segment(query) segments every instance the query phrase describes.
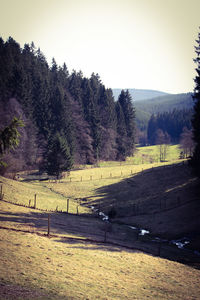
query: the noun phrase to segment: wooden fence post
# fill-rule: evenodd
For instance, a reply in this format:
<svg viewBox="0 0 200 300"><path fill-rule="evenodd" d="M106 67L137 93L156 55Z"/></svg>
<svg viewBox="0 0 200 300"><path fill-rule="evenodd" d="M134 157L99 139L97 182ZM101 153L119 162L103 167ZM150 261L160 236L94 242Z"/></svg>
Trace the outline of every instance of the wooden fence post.
<svg viewBox="0 0 200 300"><path fill-rule="evenodd" d="M0 200L3 200L3 185L1 185L0 198Z"/></svg>
<svg viewBox="0 0 200 300"><path fill-rule="evenodd" d="M69 199L67 199L67 213L68 215L69 207Z"/></svg>
<svg viewBox="0 0 200 300"><path fill-rule="evenodd" d="M37 194L35 194L34 199L34 209L36 209L36 200Z"/></svg>
<svg viewBox="0 0 200 300"><path fill-rule="evenodd" d="M78 204L77 207L77 216L79 213L78 208Z"/></svg>
<svg viewBox="0 0 200 300"><path fill-rule="evenodd" d="M48 214L48 236L50 236L50 214Z"/></svg>

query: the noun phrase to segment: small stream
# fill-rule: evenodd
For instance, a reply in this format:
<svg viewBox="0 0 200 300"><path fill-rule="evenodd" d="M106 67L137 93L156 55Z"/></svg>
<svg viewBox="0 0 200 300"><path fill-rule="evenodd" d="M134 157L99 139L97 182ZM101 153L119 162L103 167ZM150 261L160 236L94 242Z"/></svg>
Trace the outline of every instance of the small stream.
<svg viewBox="0 0 200 300"><path fill-rule="evenodd" d="M176 240L172 240L162 239L158 237L152 237L152 242L161 243L165 243L174 245L178 248L180 249L184 249L186 245L188 245L191 241L188 237L184 237ZM150 234L150 231L145 229L136 227L135 226L125 225L121 225L123 226L127 226L131 229L135 231L139 232L139 235L142 236ZM101 221L109 222L109 217L104 213L100 211L96 208L94 206L90 206L90 207L94 212L98 213L99 217L103 220ZM194 251L194 255L195 254L200 256L200 252L198 251Z"/></svg>

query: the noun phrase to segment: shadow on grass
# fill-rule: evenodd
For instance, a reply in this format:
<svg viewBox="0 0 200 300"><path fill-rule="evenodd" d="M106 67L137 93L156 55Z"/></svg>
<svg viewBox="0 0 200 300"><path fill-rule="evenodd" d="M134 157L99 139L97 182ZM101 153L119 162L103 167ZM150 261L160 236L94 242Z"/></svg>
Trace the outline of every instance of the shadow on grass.
<svg viewBox="0 0 200 300"><path fill-rule="evenodd" d="M168 209L181 205L191 200L196 200L199 194L199 188L197 190L195 178L192 177L191 172L188 166L181 164L177 164L171 166L159 167L141 172L141 173L125 179L117 183L102 187L96 190L96 195L100 200L91 200L89 204L97 207L100 205L102 211L108 214L110 207L114 207L117 210L118 216L126 216L141 213L139 214L153 213L161 210Z"/></svg>
<svg viewBox="0 0 200 300"><path fill-rule="evenodd" d="M159 245L143 238L137 240L131 229L126 226L122 226L118 224L112 224L111 230L107 234L105 243L105 233L104 228L105 224L99 219L68 215L56 213L52 213L50 219L50 237L56 242L65 243L67 247L84 250L105 251L114 252L129 251L133 252L137 251L141 251L158 256L164 257L168 259L187 263L191 261L196 263L200 263L200 258L192 256L188 253L182 252L178 249L173 248L167 245L163 245L161 250L159 249ZM36 211L33 211L18 213L7 211L0 211L0 228L28 233L34 233L43 236L47 236L47 231L48 217L46 213L40 213Z"/></svg>
<svg viewBox="0 0 200 300"><path fill-rule="evenodd" d="M149 220L147 216L155 213L155 211L170 209L175 204L181 206L187 198L194 200L197 195L196 183L191 176L190 171L187 166L180 165L176 165L172 167L160 167L149 171L145 171L139 174L123 180L121 182L104 187L96 190L97 195L101 198L100 209L106 213L114 206L117 211L117 217L123 221L125 217L131 216L143 215L144 220ZM163 246L160 254L160 249L158 244L142 238L138 238L134 231L127 227L113 222L110 229L106 233L106 244L104 243L105 239L105 223L99 219L83 216L69 215L62 213L50 213L50 234L55 238L59 237L56 241L65 243L74 248L110 251L121 251L121 247L126 247L126 250L131 249L137 249L155 255L159 255L174 260L179 260L180 250ZM21 208L21 212L12 212L11 209L12 204L9 204L11 210L3 209L3 204L0 213L0 226L8 227L35 233L40 232L44 235L47 235L48 225L48 214L39 212L33 209ZM99 202L91 201L88 205L99 205ZM139 210L136 204L140 203ZM184 213L189 214L189 210ZM131 222L135 221L131 218ZM87 243L90 243L88 248Z"/></svg>
<svg viewBox="0 0 200 300"><path fill-rule="evenodd" d="M123 250L122 246L117 246L109 244L109 243L107 244L103 242L98 242L94 241L91 245L91 242L89 245L87 241L75 240L74 239L72 240L62 238L57 240L56 241L56 242L67 243L68 247L75 249L88 250L92 250L99 251L97 250L104 251L115 252L119 252L123 251ZM77 244L79 245L76 245Z"/></svg>

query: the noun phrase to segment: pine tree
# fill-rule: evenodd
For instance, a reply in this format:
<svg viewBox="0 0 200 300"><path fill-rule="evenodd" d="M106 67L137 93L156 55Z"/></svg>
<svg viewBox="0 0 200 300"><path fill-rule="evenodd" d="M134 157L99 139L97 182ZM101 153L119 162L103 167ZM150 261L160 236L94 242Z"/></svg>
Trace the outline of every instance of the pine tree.
<svg viewBox="0 0 200 300"><path fill-rule="evenodd" d="M116 141L117 143L117 151L118 151L117 155L117 159L120 160L125 160L125 159L127 155L127 136L125 120L124 114L121 106L119 102L120 101L117 101L116 106L117 124L117 137Z"/></svg>
<svg viewBox="0 0 200 300"><path fill-rule="evenodd" d="M24 126L24 122L21 119L14 117L10 124L0 131L0 170L3 166L4 167L7 165L2 160L5 153L11 150L16 148L19 144L20 132L19 134L18 127L22 127Z"/></svg>
<svg viewBox="0 0 200 300"><path fill-rule="evenodd" d="M69 171L72 167L73 163L72 158L70 154L69 148L65 140L58 132L50 138L48 143L47 148L44 154L44 159L43 170L47 172L48 175L55 176L58 180L61 176L62 172L67 171Z"/></svg>
<svg viewBox="0 0 200 300"><path fill-rule="evenodd" d="M195 79L194 80L195 84L194 95L195 106L194 104L194 113L192 121L193 130L193 134L195 145L195 147L192 159L192 164L196 173L199 178L200 176L200 32L198 35L198 39L196 40L197 44L196 48L195 46L195 51L197 56L195 60L194 60L197 66L196 70L197 74Z"/></svg>
<svg viewBox="0 0 200 300"><path fill-rule="evenodd" d="M86 120L90 125L93 141L93 147L95 155L95 159L98 163L100 150L101 142L100 120L99 117L97 107L95 99L95 96L91 87L90 81L84 77L83 81L82 86L83 95L82 93L82 100L85 118Z"/></svg>
<svg viewBox="0 0 200 300"><path fill-rule="evenodd" d="M127 137L126 152L128 156L129 156L133 155L135 144L135 111L133 105L131 96L128 90L124 91L123 89L120 94L118 100L123 112L125 121Z"/></svg>

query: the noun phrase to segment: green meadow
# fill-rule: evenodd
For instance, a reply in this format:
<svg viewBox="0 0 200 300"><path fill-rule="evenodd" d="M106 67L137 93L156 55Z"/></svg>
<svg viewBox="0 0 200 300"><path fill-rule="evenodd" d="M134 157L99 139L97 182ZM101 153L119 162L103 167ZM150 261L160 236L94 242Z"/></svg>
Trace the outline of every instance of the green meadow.
<svg viewBox="0 0 200 300"><path fill-rule="evenodd" d="M89 206L90 203L101 201L102 196L97 192L100 188L116 184L127 178L133 177L139 174L143 171L161 166L165 166L173 163L180 162L179 157L179 150L178 146L169 146L168 157L169 159L165 162L151 162L157 158L158 148L157 146L150 146L137 148L136 154L133 158L129 158L124 162L100 162L98 166L92 168L87 167L83 169L77 169L72 171L60 181L51 180L39 181L39 177L32 175L31 176L21 174L20 185L15 181L4 178L1 179L3 187L4 199L11 202L33 207L36 193L36 207L44 210L63 211L67 211L67 199L69 199L69 212L73 213L77 213L77 206L78 208L78 213L91 213ZM27 182L26 179L30 179Z"/></svg>
<svg viewBox="0 0 200 300"><path fill-rule="evenodd" d="M115 299L198 299L200 291L200 275L199 270L174 262L163 259L132 250L127 250L122 247L115 247L111 245L98 244L78 241L74 240L68 241L64 241L60 238L53 238L42 237L35 234L16 232L3 229L0 229L0 253L1 257L0 264L0 282L1 286L0 293L0 299Z"/></svg>
<svg viewBox="0 0 200 300"><path fill-rule="evenodd" d="M157 151L156 146L152 147L138 148L135 158L128 158L126 162L117 163L109 162L100 162L99 166L73 170L70 174L60 181L40 181L37 174L20 174L19 182L0 176L0 182L4 201L0 201L0 299L167 299L198 299L200 291L200 271L190 266L164 258L158 257L158 245L149 243L144 237L136 238L130 228L114 223L108 228L107 239L105 244L105 223L95 215L91 207L92 205L107 213L112 206L119 208L124 207L127 218L126 223L133 225L135 219L130 215L132 204L137 203L139 198L151 212L150 203L159 204L159 195L163 192L173 200L174 194L169 194L180 187L185 188L196 182L190 176L185 165L180 164L178 146L170 146L167 161L162 163L156 161ZM149 194L147 183L152 178L152 182L159 179L164 172L170 172L171 168L177 169L171 182L163 181L158 191L156 184L151 186L152 198ZM148 217L137 216L137 223L146 226L148 222L153 227L151 223L160 224L161 228L165 228L160 219L154 220ZM51 210L50 217L50 237L47 236L48 215ZM67 199L69 199L69 214L61 214L55 210L66 212L67 208ZM168 215L161 214L162 222L169 223ZM149 254L135 249L139 249L153 253ZM36 194L36 209L33 209L35 198ZM170 215L174 227L178 228L173 220ZM177 251L174 246L170 250ZM178 178L184 173L181 180ZM182 192L187 194L187 189Z"/></svg>

